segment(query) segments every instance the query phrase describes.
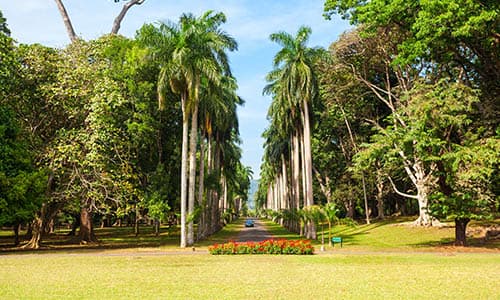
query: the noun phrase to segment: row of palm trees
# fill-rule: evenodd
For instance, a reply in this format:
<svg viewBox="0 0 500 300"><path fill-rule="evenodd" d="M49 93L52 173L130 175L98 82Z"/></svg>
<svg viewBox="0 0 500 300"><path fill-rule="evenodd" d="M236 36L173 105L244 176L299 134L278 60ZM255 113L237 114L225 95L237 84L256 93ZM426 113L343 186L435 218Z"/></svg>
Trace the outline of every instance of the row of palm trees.
<svg viewBox="0 0 500 300"><path fill-rule="evenodd" d="M316 77L313 66L315 59L322 53L321 49L307 47L307 43L312 30L307 27L300 27L295 37L285 31L271 34L270 39L279 44L281 48L274 57L274 68L267 76L268 85L264 89L264 93L272 96L272 101L268 114L270 124L264 133L265 143L264 161L261 167L260 193L258 199L260 206L274 211L285 210L297 210L313 206L313 182L312 177L313 171L311 149L311 125L310 117L312 104L318 95L318 89ZM283 225L292 231L301 232L308 238L315 239L317 234L314 222L306 221L303 231L298 221L292 218L284 219Z"/></svg>
<svg viewBox="0 0 500 300"><path fill-rule="evenodd" d="M183 14L178 23L160 23L156 26L151 24L143 26L138 35L138 39L148 47L150 55L161 67L158 80L159 107L163 107L169 93L174 93L180 97L182 112L181 189L180 207L181 217L181 247L192 246L195 240L194 221L198 220L197 238L202 238L220 229L221 219L225 212L241 206L241 201L233 201L245 196L238 193L242 181L249 183L250 170L240 164L241 153L236 112L237 105L243 104L243 100L236 94L237 84L231 73L227 52L237 50L237 41L220 28L226 21L225 14L209 11L199 17L189 14Z"/></svg>

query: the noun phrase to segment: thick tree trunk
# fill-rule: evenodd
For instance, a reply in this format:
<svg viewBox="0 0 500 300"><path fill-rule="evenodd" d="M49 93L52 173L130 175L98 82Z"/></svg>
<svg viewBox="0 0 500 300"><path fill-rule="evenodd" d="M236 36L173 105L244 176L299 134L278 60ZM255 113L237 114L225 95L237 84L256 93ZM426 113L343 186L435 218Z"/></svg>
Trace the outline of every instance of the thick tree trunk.
<svg viewBox="0 0 500 300"><path fill-rule="evenodd" d="M427 187L425 182L418 182L417 187L417 199L419 207L419 217L414 222L415 225L420 226L432 226L433 224L433 220L429 213L428 208L428 187Z"/></svg>
<svg viewBox="0 0 500 300"><path fill-rule="evenodd" d="M186 245L187 234L186 227L186 219L187 197L187 168L188 146L188 141L189 119L186 106L187 97L186 93L181 96L181 102L183 114L182 142L181 165L181 193L180 203L181 217L180 224L181 228L180 233L180 247L185 249Z"/></svg>
<svg viewBox="0 0 500 300"><path fill-rule="evenodd" d="M36 249L40 248L41 239L44 234L48 233L49 229L48 224L55 216L59 210L61 203L43 203L41 208L31 225L31 237L27 244L23 245L22 248L32 249Z"/></svg>
<svg viewBox="0 0 500 300"><path fill-rule="evenodd" d="M300 179L300 160L299 141L298 136L295 132L292 137L293 159L293 189L294 198L293 207L297 212L300 207L300 183L299 185ZM300 231L300 221L297 220L294 225L295 229L295 233Z"/></svg>
<svg viewBox="0 0 500 300"><path fill-rule="evenodd" d="M300 161L301 173L300 171L301 176L302 196L302 200L300 204L302 209L307 206L307 201L306 203L307 195L307 187L306 178L305 171L306 173L305 161L304 157L305 157L303 132L302 134L301 132L299 137L300 155L301 158ZM303 222L305 223L301 225L301 236L307 236L308 232L307 220Z"/></svg>
<svg viewBox="0 0 500 300"><path fill-rule="evenodd" d="M219 191L215 190L212 193L212 228L211 233L217 232L220 228L220 216L221 212L220 207ZM221 157L220 138L217 132L214 148L214 171L221 176L222 170L220 166Z"/></svg>
<svg viewBox="0 0 500 300"><path fill-rule="evenodd" d="M394 191L398 194L407 198L415 199L418 201L419 209L419 217L414 222L414 226L431 226L436 225L440 222L436 219L431 217L428 208L428 199L430 182L432 177L430 173L426 174L424 166L422 162L417 158L415 158L414 162L411 166L404 153L400 152L400 156L404 159L404 168L417 190L417 195L410 195L402 192L397 189L394 183L390 177L388 177L393 187Z"/></svg>
<svg viewBox="0 0 500 300"><path fill-rule="evenodd" d="M94 243L98 242L97 238L94 233L94 230L92 220L92 214L89 208L88 208L84 206L81 208L80 219L80 224L79 239L81 243Z"/></svg>
<svg viewBox="0 0 500 300"><path fill-rule="evenodd" d="M313 192L312 167L311 141L310 123L309 116L309 106L306 100L303 101L304 113L304 154L305 166L306 186L307 190L306 191L305 207L314 205ZM310 239L315 239L317 238L315 225L314 222L308 221L308 228L306 237Z"/></svg>
<svg viewBox="0 0 500 300"><path fill-rule="evenodd" d="M63 3L62 4L62 0L55 0L56 3L59 11L61 15L65 26L69 37L71 41L72 42L76 41L78 38L73 28L71 21Z"/></svg>
<svg viewBox="0 0 500 300"><path fill-rule="evenodd" d="M466 229L468 222L469 224L470 219L466 218L456 218L455 221L455 246L466 246Z"/></svg>
<svg viewBox="0 0 500 300"><path fill-rule="evenodd" d="M289 195L288 190L289 192L288 185L288 179L286 162L283 154L282 157L282 201L282 208L285 209L289 209Z"/></svg>
<svg viewBox="0 0 500 300"><path fill-rule="evenodd" d="M206 215L205 220L205 229L204 227L205 237L211 234L212 219L213 199L213 190L210 188L208 188L206 194L207 201L205 215ZM212 177L214 161L212 145L212 136L209 132L207 144L207 175Z"/></svg>
<svg viewBox="0 0 500 300"><path fill-rule="evenodd" d="M191 118L190 142L189 165L188 197L188 207L187 211L189 216L190 216L190 220L187 225L187 246L192 246L194 243L194 223L192 219L192 216L194 212L195 201L196 191L196 156L197 150L198 128L198 105L194 103L194 106Z"/></svg>
<svg viewBox="0 0 500 300"><path fill-rule="evenodd" d="M38 249L40 248L43 224L42 217L40 216L36 216L32 223L31 229L32 227L31 237L27 244L23 245L22 248L29 249ZM42 212L43 210L43 205L42 207Z"/></svg>
<svg viewBox="0 0 500 300"><path fill-rule="evenodd" d="M204 135L203 133L200 142L200 168L199 173L198 196L198 204L201 208L200 219L198 223L198 227L197 240L199 240L205 237L205 229L204 231L206 220L206 202L203 198L204 192L204 184L205 162L205 150Z"/></svg>

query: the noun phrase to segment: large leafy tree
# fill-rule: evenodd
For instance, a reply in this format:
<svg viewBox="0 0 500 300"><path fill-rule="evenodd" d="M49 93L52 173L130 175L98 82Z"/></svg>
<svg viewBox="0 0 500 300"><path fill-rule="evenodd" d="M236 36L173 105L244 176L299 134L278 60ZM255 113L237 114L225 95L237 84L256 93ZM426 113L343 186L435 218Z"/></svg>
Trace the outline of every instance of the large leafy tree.
<svg viewBox="0 0 500 300"><path fill-rule="evenodd" d="M385 44L371 49L382 49L391 54L382 60L390 72L386 72L389 84L391 78L398 79L397 88L388 89L384 92L381 85L358 74L358 78L370 86L376 96L391 107L391 97L394 102L391 117L386 123L378 126L379 135L374 136L374 141L379 141L378 146L369 148L372 154L377 153L382 154L388 148L382 144L394 146L386 154L395 151L406 164L405 169L410 178L421 191L416 195L424 193L429 201L423 208L437 216L454 218L456 225L456 245L465 245L465 227L470 219L488 216L494 206L491 194L495 191L496 166L489 156L498 143L498 116L499 74L498 3L490 1L345 1L325 1L325 13L327 17L336 12L359 26L361 40L368 41L388 37ZM467 161L472 166L468 173L463 169ZM483 161L481 173L475 167L479 161ZM440 119L433 115L432 110L440 111ZM423 76L427 84L419 84ZM424 189L419 187L418 182L424 183ZM410 165L409 157L416 157ZM355 48L350 47L348 52L352 53ZM451 118L452 114L462 118ZM369 55L366 51L361 57ZM392 160L385 160L386 164Z"/></svg>
<svg viewBox="0 0 500 300"><path fill-rule="evenodd" d="M350 20L354 24L363 26L365 33L372 34L382 27L395 26L400 31L398 47L399 52L395 57L395 64L411 64L424 60L437 63L437 70L445 69L451 74L473 86L478 87L482 90L481 101L481 113L486 124L494 127L494 120L498 120L498 103L497 99L500 92L499 78L500 62L499 16L500 4L496 1L463 0L427 1L370 1L326 0L325 5L325 17L337 13ZM493 129L489 134L495 134Z"/></svg>

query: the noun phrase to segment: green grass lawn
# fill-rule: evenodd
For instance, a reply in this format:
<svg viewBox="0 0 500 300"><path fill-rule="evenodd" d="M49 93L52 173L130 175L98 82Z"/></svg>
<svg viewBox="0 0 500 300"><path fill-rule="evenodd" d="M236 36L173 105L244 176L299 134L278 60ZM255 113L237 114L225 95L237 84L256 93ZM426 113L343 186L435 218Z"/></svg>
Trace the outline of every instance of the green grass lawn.
<svg viewBox="0 0 500 300"><path fill-rule="evenodd" d="M347 226L341 225L334 227L334 235L343 237L345 241L344 248L330 248L325 252L319 252L319 242L315 241L318 255L309 256L244 255L226 256L212 256L203 251L209 245L226 241L235 238L244 221L240 219L208 239L196 244L197 251L178 249L178 228L163 228L160 237L155 237L150 227L141 228L140 237L135 237L131 228L98 229L97 234L101 242L99 246L77 246L69 244L63 230L48 239L51 251L33 252L23 252L19 255L12 251L0 253L0 299L241 299L468 299L500 299L500 252L496 243L478 244L474 247L459 249L447 246L453 235L453 228L419 228L398 225L402 220L391 220L368 225ZM271 221L263 220L270 232L277 238L297 239L297 235L291 233ZM0 237L4 243L10 236L3 231ZM465 249L472 249L473 253L462 253Z"/></svg>
<svg viewBox="0 0 500 300"><path fill-rule="evenodd" d="M500 240L494 240L485 242L482 238L468 238L469 248L455 248L451 246L454 240L454 229L453 224L442 224L445 226L428 228L422 227L415 227L408 224L411 218L406 218L389 219L382 221L375 221L371 224L349 225L333 225L331 236L342 237L343 241L343 249L336 245L332 248L327 247L327 250L344 251L390 251L401 252L443 251L443 247L461 251L495 251L500 249ZM278 238L295 239L301 238L297 235L289 232L285 229L277 224L268 220L265 220L266 225L274 236ZM321 244L321 227L318 227L318 240L314 241L314 244L318 249ZM325 224L324 229L324 236L325 244L328 245L328 236L327 227ZM478 226L476 222L470 226ZM497 223L499 220L493 221Z"/></svg>
<svg viewBox="0 0 500 300"><path fill-rule="evenodd" d="M496 254L462 254L447 256L438 253L420 254L404 254L348 255L339 254L304 256L243 255L239 256L181 255L142 255L138 254L110 255L81 254L14 255L0 256L0 298L5 299L300 299L498 299L500 295L500 256Z"/></svg>
<svg viewBox="0 0 500 300"><path fill-rule="evenodd" d="M438 228L424 228L414 227L407 224L410 218L398 218L375 222L369 225L362 224L353 226L343 225L333 225L332 236L339 236L343 238L343 248L337 246L333 248L326 246L328 251L352 251L417 252L441 251L445 248L449 248L453 251L491 251L498 252L500 248L500 239L486 242L480 238L469 238L468 242L473 247L463 248L452 248L451 244L454 238L454 229L451 225ZM159 236L155 236L152 226L142 226L139 234L136 238L133 227L96 228L96 234L99 239L100 244L82 245L74 242L66 235L69 230L60 230L44 239L45 250L52 251L72 251L86 249L115 250L128 251L176 251L180 250L179 245L179 227L162 227ZM244 218L240 218L209 238L196 243L195 248L203 250L215 243L223 243L236 238L239 231L244 225ZM279 225L269 220L262 219L262 221L275 238L300 239L298 235L289 232ZM0 231L0 250L12 252L17 252L12 246L12 231ZM318 240L312 242L319 250L321 238L321 228L318 227ZM324 231L326 244L328 244L328 235L326 225ZM500 219L493 222L499 223Z"/></svg>

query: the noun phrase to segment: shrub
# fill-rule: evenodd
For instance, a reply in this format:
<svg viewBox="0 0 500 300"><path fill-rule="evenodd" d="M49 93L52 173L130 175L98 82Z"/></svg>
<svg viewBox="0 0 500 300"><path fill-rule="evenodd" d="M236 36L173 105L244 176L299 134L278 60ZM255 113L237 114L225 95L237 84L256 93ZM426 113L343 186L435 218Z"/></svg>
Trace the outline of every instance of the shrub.
<svg viewBox="0 0 500 300"><path fill-rule="evenodd" d="M309 255L314 253L314 248L309 240L275 240L271 239L260 242L236 242L232 241L222 244L215 244L212 246L208 247L209 253L213 255L232 254L275 254L298 255Z"/></svg>

